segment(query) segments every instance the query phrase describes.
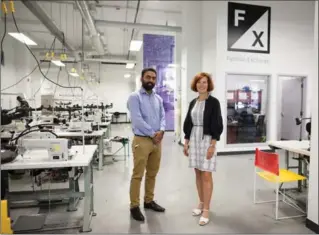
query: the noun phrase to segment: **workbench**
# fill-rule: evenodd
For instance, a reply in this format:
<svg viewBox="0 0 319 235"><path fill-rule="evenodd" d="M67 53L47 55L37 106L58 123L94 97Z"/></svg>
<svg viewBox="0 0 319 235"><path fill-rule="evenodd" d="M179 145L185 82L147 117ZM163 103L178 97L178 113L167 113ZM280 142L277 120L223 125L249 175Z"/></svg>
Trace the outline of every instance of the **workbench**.
<svg viewBox="0 0 319 235"><path fill-rule="evenodd" d="M268 141L267 143L269 147L275 151L277 149L281 149L285 151L285 157L286 169L298 169L298 174L303 175L307 177L307 166L308 164L305 158L305 156L311 157L310 156L310 151L308 150L310 147L310 141L306 140L299 141L297 140L288 140L286 141ZM297 155L297 158L295 158L298 162L298 166L292 166L289 164L290 160L290 154ZM298 189L301 193L302 189L302 183L300 180L298 183Z"/></svg>
<svg viewBox="0 0 319 235"><path fill-rule="evenodd" d="M98 161L99 159L98 166L98 170L103 170L104 152L104 147L103 140L105 137L106 139L109 134L108 128L107 128L96 131L91 132L93 133L84 133L84 137L85 139L90 138L95 138L97 139L98 151ZM70 138L68 139L77 138L82 138L82 132L76 132L58 131L53 132L60 138Z"/></svg>
<svg viewBox="0 0 319 235"><path fill-rule="evenodd" d="M16 159L12 162L1 165L1 171L16 170L28 170L41 169L64 168L72 168L73 172L77 168L83 168L84 180L84 192L80 192L78 187L74 189L71 193L70 200L75 205L75 198L84 197L83 220L83 224L81 230L83 232L91 232L90 223L92 216L95 216L94 209L94 192L93 173L92 164L93 156L97 149L97 145L85 145L83 153L83 146L72 146L71 151L75 154L70 160L66 161L55 161L49 160L48 154L46 150L32 150L25 153L24 156L18 155ZM20 196L24 196L24 192L19 192ZM9 200L10 202L10 195Z"/></svg>

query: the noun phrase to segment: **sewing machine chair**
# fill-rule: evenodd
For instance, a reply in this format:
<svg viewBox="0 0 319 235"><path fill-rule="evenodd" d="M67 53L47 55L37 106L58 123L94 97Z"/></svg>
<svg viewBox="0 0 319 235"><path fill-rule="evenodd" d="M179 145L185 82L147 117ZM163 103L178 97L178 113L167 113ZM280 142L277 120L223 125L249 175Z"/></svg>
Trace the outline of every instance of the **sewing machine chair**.
<svg viewBox="0 0 319 235"><path fill-rule="evenodd" d="M249 114L245 111L243 111L240 115L239 121L239 125L238 138L240 143L254 143L256 139L256 127L254 118L253 114Z"/></svg>
<svg viewBox="0 0 319 235"><path fill-rule="evenodd" d="M116 123L117 123L120 116L120 113L118 112L114 112L113 116L116 121Z"/></svg>

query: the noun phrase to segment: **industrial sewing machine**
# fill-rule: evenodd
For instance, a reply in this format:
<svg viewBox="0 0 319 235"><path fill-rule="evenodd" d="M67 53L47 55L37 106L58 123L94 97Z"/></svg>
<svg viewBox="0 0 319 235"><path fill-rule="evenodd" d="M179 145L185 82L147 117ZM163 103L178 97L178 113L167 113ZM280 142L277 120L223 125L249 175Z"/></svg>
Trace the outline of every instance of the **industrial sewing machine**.
<svg viewBox="0 0 319 235"><path fill-rule="evenodd" d="M81 132L82 130L82 121L71 120L69 124L69 128L67 130L71 132ZM83 122L83 129L85 133L92 133L92 123L90 122Z"/></svg>
<svg viewBox="0 0 319 235"><path fill-rule="evenodd" d="M43 149L47 150L49 156L49 160L54 161L62 160L65 161L70 160L73 154L70 150L71 146L71 142L67 139L61 138L47 138L43 139L33 138L24 138L20 141L19 142L18 147L18 151L22 156L29 151L34 150L43 150Z"/></svg>
<svg viewBox="0 0 319 235"><path fill-rule="evenodd" d="M56 118L55 116L51 115L42 115L39 117L38 124L54 124L54 118Z"/></svg>

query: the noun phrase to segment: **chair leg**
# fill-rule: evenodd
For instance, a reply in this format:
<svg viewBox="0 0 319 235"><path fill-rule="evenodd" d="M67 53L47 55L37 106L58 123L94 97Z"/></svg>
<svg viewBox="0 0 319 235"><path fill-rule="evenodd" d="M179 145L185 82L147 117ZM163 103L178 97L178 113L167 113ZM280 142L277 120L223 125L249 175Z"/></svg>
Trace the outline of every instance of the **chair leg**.
<svg viewBox="0 0 319 235"><path fill-rule="evenodd" d="M276 183L276 213L275 211L276 220L278 220L278 214L279 200L279 183Z"/></svg>
<svg viewBox="0 0 319 235"><path fill-rule="evenodd" d="M256 204L256 179L257 181L256 173L256 169L255 167L254 174L254 182L253 189L254 193L253 191L253 196L254 204Z"/></svg>

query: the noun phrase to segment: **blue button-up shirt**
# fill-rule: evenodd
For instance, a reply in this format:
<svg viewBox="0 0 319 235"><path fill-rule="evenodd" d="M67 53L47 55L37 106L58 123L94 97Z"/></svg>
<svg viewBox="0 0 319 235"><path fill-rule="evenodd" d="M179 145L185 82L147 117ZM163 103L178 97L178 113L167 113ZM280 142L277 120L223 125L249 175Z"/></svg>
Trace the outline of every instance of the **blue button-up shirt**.
<svg viewBox="0 0 319 235"><path fill-rule="evenodd" d="M132 127L134 135L153 137L156 131L165 131L165 113L162 98L153 91L149 95L143 87L140 90L131 94L128 100L127 104L127 108L129 109L131 116Z"/></svg>

